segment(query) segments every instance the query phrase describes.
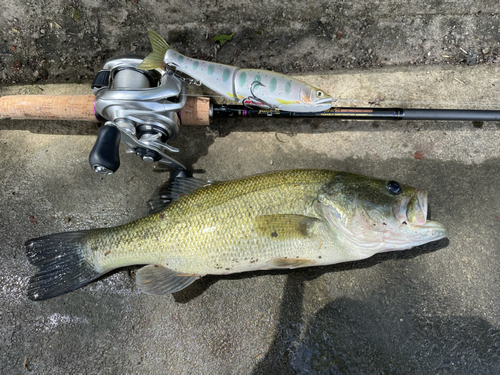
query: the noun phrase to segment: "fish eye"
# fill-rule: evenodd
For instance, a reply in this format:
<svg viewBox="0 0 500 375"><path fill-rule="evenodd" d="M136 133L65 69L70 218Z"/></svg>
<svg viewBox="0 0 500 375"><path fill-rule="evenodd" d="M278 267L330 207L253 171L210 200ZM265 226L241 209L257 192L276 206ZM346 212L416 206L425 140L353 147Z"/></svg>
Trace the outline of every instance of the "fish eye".
<svg viewBox="0 0 500 375"><path fill-rule="evenodd" d="M402 191L402 189L398 182L394 181L389 181L386 183L386 187L389 192L394 195L400 194Z"/></svg>
<svg viewBox="0 0 500 375"><path fill-rule="evenodd" d="M322 97L323 96L323 92L321 91L317 91L317 95L318 97Z"/></svg>

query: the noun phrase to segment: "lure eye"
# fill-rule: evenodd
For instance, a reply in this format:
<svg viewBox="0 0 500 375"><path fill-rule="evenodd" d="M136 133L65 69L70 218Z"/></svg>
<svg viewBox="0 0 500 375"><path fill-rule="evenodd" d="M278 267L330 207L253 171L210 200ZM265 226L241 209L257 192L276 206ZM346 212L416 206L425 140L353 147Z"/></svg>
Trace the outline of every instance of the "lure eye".
<svg viewBox="0 0 500 375"><path fill-rule="evenodd" d="M317 95L318 97L322 97L324 95L322 91L317 91Z"/></svg>
<svg viewBox="0 0 500 375"><path fill-rule="evenodd" d="M389 181L386 183L386 187L389 192L394 195L397 195L401 193L402 191L402 189L400 185L395 181Z"/></svg>

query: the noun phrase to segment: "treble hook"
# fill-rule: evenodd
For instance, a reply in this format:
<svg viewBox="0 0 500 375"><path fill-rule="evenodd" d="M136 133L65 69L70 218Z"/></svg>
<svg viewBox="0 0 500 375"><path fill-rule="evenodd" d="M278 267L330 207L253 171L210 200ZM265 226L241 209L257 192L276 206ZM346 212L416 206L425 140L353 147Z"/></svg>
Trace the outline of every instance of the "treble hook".
<svg viewBox="0 0 500 375"><path fill-rule="evenodd" d="M260 104L262 104L270 109L277 109L278 107L271 105L262 99L256 96L253 91L254 87L262 86L265 87L267 86L263 84L259 81L253 81L251 85L250 90L251 95L246 98L243 99L243 105L246 107L251 109L251 107L245 103L246 100L250 100L255 103L259 103L259 105L257 104L254 105L262 106Z"/></svg>

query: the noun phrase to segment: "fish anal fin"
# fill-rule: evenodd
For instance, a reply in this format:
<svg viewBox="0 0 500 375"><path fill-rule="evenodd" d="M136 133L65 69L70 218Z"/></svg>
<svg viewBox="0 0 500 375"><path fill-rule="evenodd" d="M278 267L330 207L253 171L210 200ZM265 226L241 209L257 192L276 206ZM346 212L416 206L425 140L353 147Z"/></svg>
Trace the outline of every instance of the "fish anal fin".
<svg viewBox="0 0 500 375"><path fill-rule="evenodd" d="M138 269L136 276L136 284L144 293L154 295L160 295L174 293L183 289L190 285L200 277L199 275L189 275L180 273L160 265L148 265Z"/></svg>
<svg viewBox="0 0 500 375"><path fill-rule="evenodd" d="M255 218L255 228L258 233L263 236L270 237L276 240L284 240L298 238L310 238L315 236L315 224L319 222L319 219L302 215L284 214L278 215L262 215Z"/></svg>
<svg viewBox="0 0 500 375"><path fill-rule="evenodd" d="M267 262L267 265L271 268L286 269L290 269L310 266L315 264L315 261L307 259L301 258L275 258Z"/></svg>

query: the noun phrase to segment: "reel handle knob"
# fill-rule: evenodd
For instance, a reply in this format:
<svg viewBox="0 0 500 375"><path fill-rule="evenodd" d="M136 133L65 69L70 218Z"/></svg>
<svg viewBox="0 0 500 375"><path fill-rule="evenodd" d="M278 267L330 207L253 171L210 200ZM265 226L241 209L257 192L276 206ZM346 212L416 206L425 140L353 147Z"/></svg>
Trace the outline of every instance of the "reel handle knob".
<svg viewBox="0 0 500 375"><path fill-rule="evenodd" d="M94 171L98 173L108 175L116 172L120 165L119 151L120 139L121 139L120 130L115 126L107 124L102 127L99 130L97 138L89 157L89 162Z"/></svg>

